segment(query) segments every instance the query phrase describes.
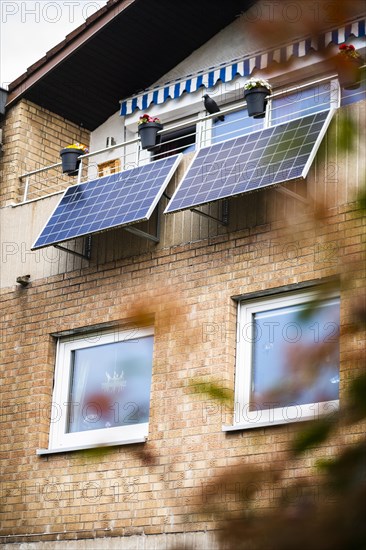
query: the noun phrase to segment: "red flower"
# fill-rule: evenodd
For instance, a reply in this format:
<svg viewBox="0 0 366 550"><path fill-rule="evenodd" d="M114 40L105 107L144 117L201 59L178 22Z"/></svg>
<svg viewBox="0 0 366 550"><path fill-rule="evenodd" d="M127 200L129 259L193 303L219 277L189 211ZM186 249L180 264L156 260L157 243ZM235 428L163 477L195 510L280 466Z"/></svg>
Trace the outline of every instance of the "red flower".
<svg viewBox="0 0 366 550"><path fill-rule="evenodd" d="M355 46L351 44L347 45L348 44L343 44L339 46L339 51L338 55L339 55L344 59L351 59L356 60L354 59L360 60L362 59L360 55L355 48Z"/></svg>
<svg viewBox="0 0 366 550"><path fill-rule="evenodd" d="M152 117L149 115L145 113L145 114L139 117L138 125L139 124L144 124L154 122L160 123L160 119L157 117Z"/></svg>

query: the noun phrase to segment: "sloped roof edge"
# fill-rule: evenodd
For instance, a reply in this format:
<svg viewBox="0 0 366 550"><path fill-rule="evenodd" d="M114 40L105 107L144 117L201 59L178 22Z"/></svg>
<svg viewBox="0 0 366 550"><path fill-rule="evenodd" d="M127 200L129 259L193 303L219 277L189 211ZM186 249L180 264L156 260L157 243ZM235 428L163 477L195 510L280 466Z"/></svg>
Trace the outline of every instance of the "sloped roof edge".
<svg viewBox="0 0 366 550"><path fill-rule="evenodd" d="M9 105L22 94L39 79L48 72L61 61L76 50L80 46L90 39L94 34L98 32L107 24L137 0L109 0L106 5L86 19L84 23L67 35L64 40L59 43L51 49L40 59L29 67L26 72L10 83L8 91L9 95L8 100Z"/></svg>
<svg viewBox="0 0 366 550"><path fill-rule="evenodd" d="M92 131L118 110L121 98L130 96L141 91L155 82L248 9L257 0L228 0L212 9L212 0L186 0L182 3L169 0L110 0L107 5L100 9L32 66L22 75L10 84L7 108L21 99L26 99L80 126Z"/></svg>

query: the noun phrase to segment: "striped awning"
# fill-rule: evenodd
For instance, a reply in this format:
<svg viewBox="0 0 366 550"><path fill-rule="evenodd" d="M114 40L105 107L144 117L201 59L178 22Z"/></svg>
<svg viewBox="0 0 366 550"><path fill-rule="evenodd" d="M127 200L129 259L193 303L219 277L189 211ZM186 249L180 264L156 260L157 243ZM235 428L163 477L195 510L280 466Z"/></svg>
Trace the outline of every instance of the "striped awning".
<svg viewBox="0 0 366 550"><path fill-rule="evenodd" d="M328 31L314 38L307 38L300 41L249 57L233 60L229 63L210 68L174 81L168 82L161 86L154 87L121 102L121 116L133 113L136 109L145 110L152 104L161 104L170 99L177 99L184 93L192 93L202 87L211 88L219 81L224 83L229 82L237 76L250 76L254 69L264 69L273 62L285 63L292 57L304 57L311 51L319 51L332 44L340 44L348 40L349 36L360 37L365 37L366 18L340 28Z"/></svg>

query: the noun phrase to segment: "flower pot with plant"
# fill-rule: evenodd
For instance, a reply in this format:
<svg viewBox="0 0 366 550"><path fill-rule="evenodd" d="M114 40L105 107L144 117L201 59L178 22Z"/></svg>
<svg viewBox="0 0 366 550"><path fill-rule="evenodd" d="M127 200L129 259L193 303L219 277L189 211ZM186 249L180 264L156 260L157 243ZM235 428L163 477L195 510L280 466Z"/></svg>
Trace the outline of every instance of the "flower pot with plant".
<svg viewBox="0 0 366 550"><path fill-rule="evenodd" d="M138 124L138 133L140 137L141 141L141 149L148 149L154 147L157 143L157 132L163 128L162 124L160 123L160 119L156 117L152 117L147 114L143 114L139 119Z"/></svg>
<svg viewBox="0 0 366 550"><path fill-rule="evenodd" d="M257 78L253 78L244 83L244 97L247 103L248 115L257 118L263 118L265 114L267 102L267 96L271 94L272 88L270 84L266 80Z"/></svg>
<svg viewBox="0 0 366 550"><path fill-rule="evenodd" d="M360 69L363 63L362 58L353 45L341 44L339 47L339 52L335 59L335 65L339 81L341 87L348 90L356 89L360 86L361 80L361 71Z"/></svg>
<svg viewBox="0 0 366 550"><path fill-rule="evenodd" d="M88 148L84 145L76 142L63 148L60 152L61 159L62 163L62 170L64 174L68 174L70 176L74 176L77 172L80 162L79 156L88 153Z"/></svg>

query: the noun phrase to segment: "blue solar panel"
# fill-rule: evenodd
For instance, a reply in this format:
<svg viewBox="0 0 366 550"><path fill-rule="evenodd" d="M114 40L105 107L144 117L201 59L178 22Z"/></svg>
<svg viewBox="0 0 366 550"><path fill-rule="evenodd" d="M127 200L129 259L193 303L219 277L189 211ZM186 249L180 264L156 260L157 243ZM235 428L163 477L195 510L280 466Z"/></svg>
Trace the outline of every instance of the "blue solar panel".
<svg viewBox="0 0 366 550"><path fill-rule="evenodd" d="M332 117L334 111L324 111L304 117L209 146L202 149L196 154L186 174L164 212L169 213L194 207L224 198L230 197L296 179L306 177L307 173Z"/></svg>
<svg viewBox="0 0 366 550"><path fill-rule="evenodd" d="M117 227L124 226L149 219L163 192L182 158L180 154L149 163L145 165L122 172L110 175L78 185L74 185L68 188L31 249L37 249L78 237Z"/></svg>

